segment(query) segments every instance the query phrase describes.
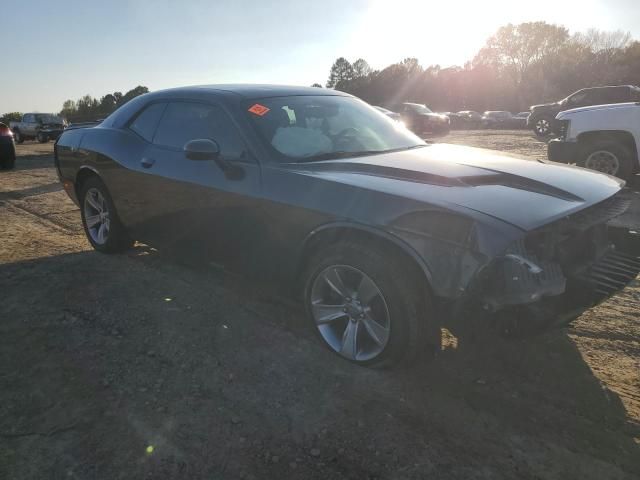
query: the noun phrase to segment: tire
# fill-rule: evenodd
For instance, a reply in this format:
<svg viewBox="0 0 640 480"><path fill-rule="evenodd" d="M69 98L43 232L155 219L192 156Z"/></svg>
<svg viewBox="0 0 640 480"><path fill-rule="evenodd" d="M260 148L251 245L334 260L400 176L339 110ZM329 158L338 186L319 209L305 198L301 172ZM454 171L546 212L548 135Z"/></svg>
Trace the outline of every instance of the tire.
<svg viewBox="0 0 640 480"><path fill-rule="evenodd" d="M539 137L546 137L552 133L552 125L553 119L548 116L543 116L536 119L533 123L533 130L535 134Z"/></svg>
<svg viewBox="0 0 640 480"><path fill-rule="evenodd" d="M427 288L419 289L420 281L409 274L404 261L367 244L344 242L323 249L312 256L303 274L304 285L303 300L311 326L322 341L329 349L356 364L378 368L415 362L422 353L431 358L440 345L440 327L436 324L431 299Z"/></svg>
<svg viewBox="0 0 640 480"><path fill-rule="evenodd" d="M36 138L39 143L46 143L50 140L49 139L47 135L40 132L38 132Z"/></svg>
<svg viewBox="0 0 640 480"><path fill-rule="evenodd" d="M97 177L88 177L80 186L79 191L80 208L83 226L87 238L95 250L104 253L120 253L130 248L134 243L119 219L112 199L104 183ZM86 221L91 218L91 225ZM99 215L100 219L96 220Z"/></svg>
<svg viewBox="0 0 640 480"><path fill-rule="evenodd" d="M588 144L582 149L578 163L579 166L616 176L624 180L629 180L633 174L634 166L634 157L632 152L626 147L618 142L610 140L600 140Z"/></svg>
<svg viewBox="0 0 640 480"><path fill-rule="evenodd" d="M0 153L0 170L10 170L14 169L15 165L16 156L15 149L11 144L11 148L7 149L6 155Z"/></svg>
<svg viewBox="0 0 640 480"><path fill-rule="evenodd" d="M14 142L18 144L20 144L24 143L24 138L19 130L15 130L14 133Z"/></svg>

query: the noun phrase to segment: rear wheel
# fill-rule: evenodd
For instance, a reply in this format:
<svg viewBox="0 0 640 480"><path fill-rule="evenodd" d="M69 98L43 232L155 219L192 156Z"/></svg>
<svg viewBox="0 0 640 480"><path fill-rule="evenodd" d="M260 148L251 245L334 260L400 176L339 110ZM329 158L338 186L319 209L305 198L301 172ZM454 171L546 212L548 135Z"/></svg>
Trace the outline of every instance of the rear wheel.
<svg viewBox="0 0 640 480"><path fill-rule="evenodd" d="M48 141L49 140L47 135L41 132L38 132L36 138L39 143L47 143Z"/></svg>
<svg viewBox="0 0 640 480"><path fill-rule="evenodd" d="M617 142L609 140L602 140L590 143L584 148L581 157L578 162L580 166L628 180L633 173L633 153L623 145Z"/></svg>
<svg viewBox="0 0 640 480"><path fill-rule="evenodd" d="M403 361L408 362L414 360L422 353L432 354L440 345L439 328L429 328L435 321L428 292L416 286L420 283L412 279L401 261L370 246L345 242L324 249L312 258L305 273L304 303L313 327L327 347L348 360L361 365L380 367L388 366ZM437 330L438 334L428 334Z"/></svg>
<svg viewBox="0 0 640 480"><path fill-rule="evenodd" d="M0 151L0 169L5 170L12 170L15 166L15 162L16 158L15 149L12 144L5 152Z"/></svg>
<svg viewBox="0 0 640 480"><path fill-rule="evenodd" d="M15 143L21 144L24 142L24 138L20 131L19 130L15 130L14 133L14 139Z"/></svg>
<svg viewBox="0 0 640 480"><path fill-rule="evenodd" d="M544 116L539 118L535 121L533 129L536 135L540 137L545 137L551 133L552 117Z"/></svg>
<svg viewBox="0 0 640 480"><path fill-rule="evenodd" d="M119 219L115 207L107 189L101 180L96 177L91 177L82 183L79 196L81 209L82 222L87 237L94 249L104 253L114 253L121 252L131 247L133 243Z"/></svg>

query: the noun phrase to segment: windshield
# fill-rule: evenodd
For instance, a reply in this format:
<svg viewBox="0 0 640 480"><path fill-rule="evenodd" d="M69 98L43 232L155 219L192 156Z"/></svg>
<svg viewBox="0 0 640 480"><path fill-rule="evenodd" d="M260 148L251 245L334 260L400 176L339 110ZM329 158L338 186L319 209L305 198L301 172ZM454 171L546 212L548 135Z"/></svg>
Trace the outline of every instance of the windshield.
<svg viewBox="0 0 640 480"><path fill-rule="evenodd" d="M247 113L262 139L277 155L283 161L341 158L366 154L373 154L424 146L426 143L401 125L362 101L352 97L336 96L290 96L286 97L266 98L250 102L247 106Z"/></svg>
<svg viewBox="0 0 640 480"><path fill-rule="evenodd" d="M44 123L63 123L63 122L62 118L56 115L50 114L36 114L36 121Z"/></svg>
<svg viewBox="0 0 640 480"><path fill-rule="evenodd" d="M419 104L407 103L406 106L412 111L419 114L423 114L434 113L429 108L422 104Z"/></svg>

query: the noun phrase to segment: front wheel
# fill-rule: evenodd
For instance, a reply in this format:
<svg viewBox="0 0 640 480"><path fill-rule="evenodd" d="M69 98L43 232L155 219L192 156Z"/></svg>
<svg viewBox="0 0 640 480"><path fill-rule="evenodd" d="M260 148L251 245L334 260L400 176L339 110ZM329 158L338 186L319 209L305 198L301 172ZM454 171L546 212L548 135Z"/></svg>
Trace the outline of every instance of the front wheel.
<svg viewBox="0 0 640 480"><path fill-rule="evenodd" d="M94 249L104 253L116 253L121 252L131 247L133 243L119 219L115 207L107 189L101 180L95 176L87 180L81 185L79 197L80 201L82 222L87 237Z"/></svg>
<svg viewBox="0 0 640 480"><path fill-rule="evenodd" d="M433 354L440 345L439 327L436 328L430 298L426 288L420 289L416 280L412 280L400 260L366 245L345 242L323 250L311 259L305 274L304 303L314 329L325 344L333 351L349 361L362 365L380 367L413 360L421 353Z"/></svg>
<svg viewBox="0 0 640 480"><path fill-rule="evenodd" d="M544 116L546 117L540 117L539 119L535 120L533 129L535 134L539 137L544 137L550 134L551 132L552 118Z"/></svg>
<svg viewBox="0 0 640 480"><path fill-rule="evenodd" d="M633 154L623 145L617 142L608 140L603 140L588 144L584 149L577 165L621 178L628 181L633 172Z"/></svg>

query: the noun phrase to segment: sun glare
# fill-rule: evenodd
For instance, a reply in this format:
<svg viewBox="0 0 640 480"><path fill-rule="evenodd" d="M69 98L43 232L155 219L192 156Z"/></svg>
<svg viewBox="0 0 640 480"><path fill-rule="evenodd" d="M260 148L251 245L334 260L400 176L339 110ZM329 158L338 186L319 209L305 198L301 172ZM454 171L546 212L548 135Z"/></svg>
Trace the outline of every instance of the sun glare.
<svg viewBox="0 0 640 480"><path fill-rule="evenodd" d="M398 0L393 2L385 1L373 1L361 17L359 24L355 26L347 50L354 61L358 57L364 58L375 68L382 67L399 61L407 57L417 57L423 66L438 64L443 67L454 65L462 65L471 58L497 28L509 22L530 21L538 19L527 17L517 3L509 0L492 0L487 2L465 1L452 1L444 3L427 2L423 0ZM553 9L565 11L563 6L557 6ZM553 3L546 0L540 0L544 3Z"/></svg>

